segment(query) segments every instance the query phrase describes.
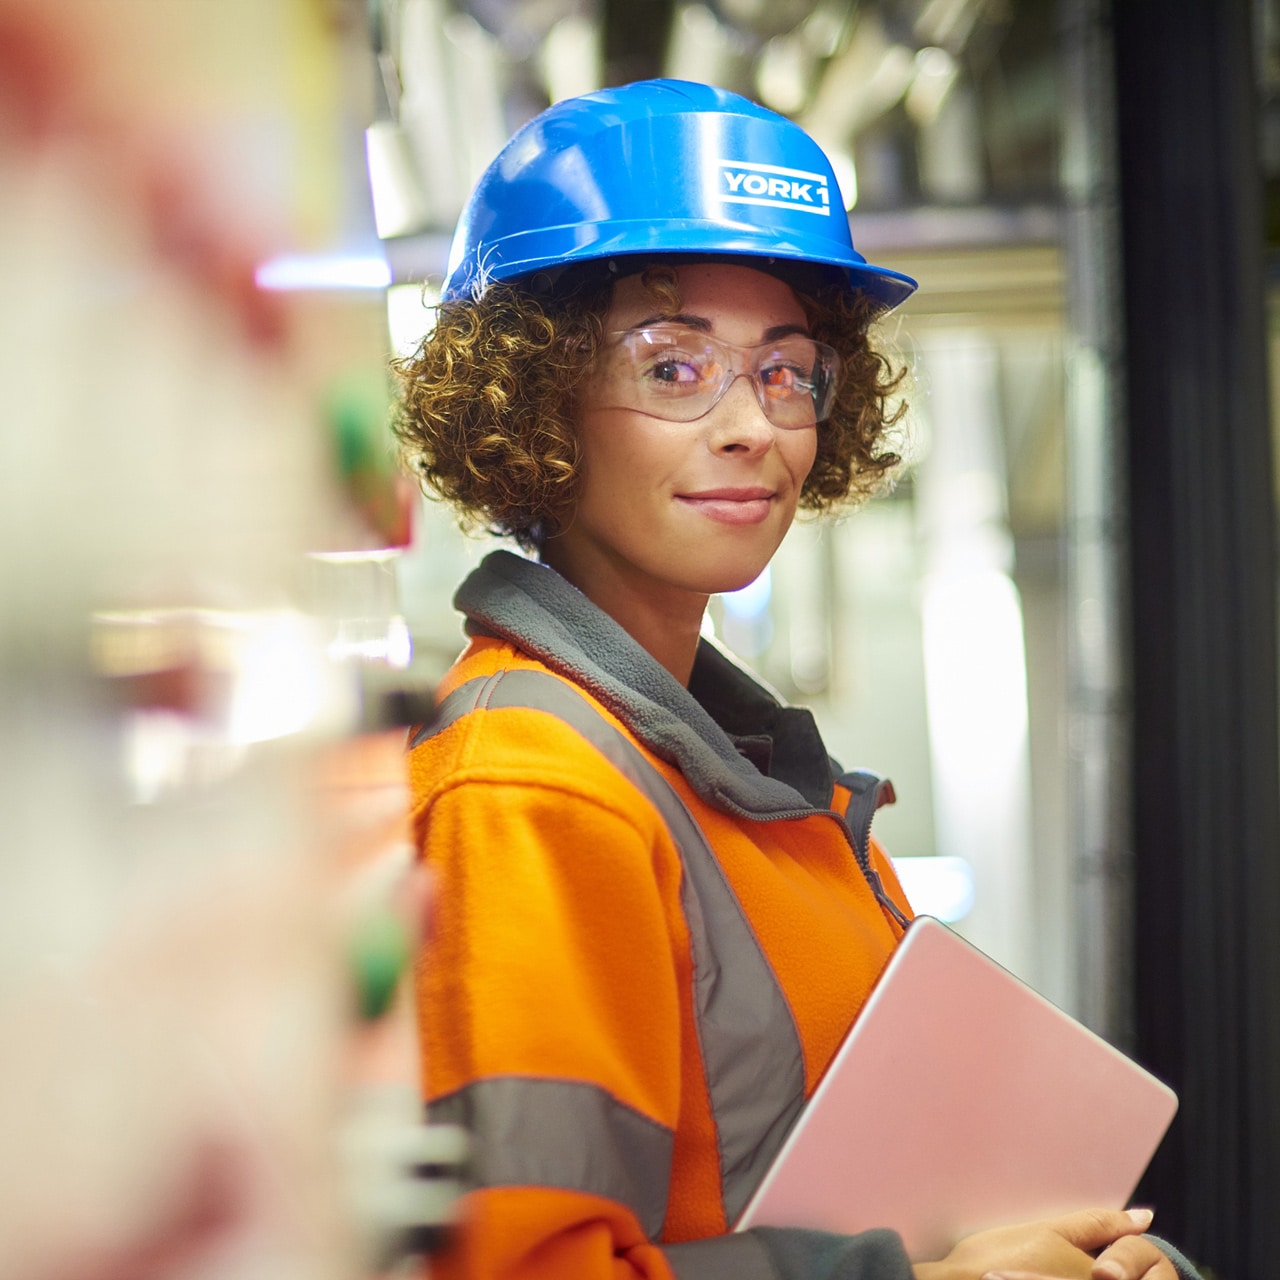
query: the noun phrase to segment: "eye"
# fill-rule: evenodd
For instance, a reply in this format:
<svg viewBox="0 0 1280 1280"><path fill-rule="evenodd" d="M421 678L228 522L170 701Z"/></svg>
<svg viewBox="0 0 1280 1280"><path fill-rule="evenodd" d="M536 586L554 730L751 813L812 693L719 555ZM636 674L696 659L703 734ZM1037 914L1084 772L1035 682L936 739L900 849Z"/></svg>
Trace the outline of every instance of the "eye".
<svg viewBox="0 0 1280 1280"><path fill-rule="evenodd" d="M641 371L643 377L656 383L693 385L701 382L701 373L697 363L692 357L676 353L665 353L648 361Z"/></svg>
<svg viewBox="0 0 1280 1280"><path fill-rule="evenodd" d="M774 363L762 366L759 373L761 384L769 394L781 397L809 393L811 386L806 370L799 365L779 360Z"/></svg>
<svg viewBox="0 0 1280 1280"><path fill-rule="evenodd" d="M707 353L666 346L648 354L637 366L638 385L649 394L659 396L697 396L722 377L721 364Z"/></svg>

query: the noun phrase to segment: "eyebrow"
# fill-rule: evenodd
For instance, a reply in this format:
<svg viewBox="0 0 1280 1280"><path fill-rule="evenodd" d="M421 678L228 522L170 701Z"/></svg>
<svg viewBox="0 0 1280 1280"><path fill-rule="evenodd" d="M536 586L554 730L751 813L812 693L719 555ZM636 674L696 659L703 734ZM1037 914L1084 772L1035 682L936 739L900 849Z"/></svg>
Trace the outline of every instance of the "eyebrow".
<svg viewBox="0 0 1280 1280"><path fill-rule="evenodd" d="M686 326L702 332L710 333L713 327L710 321L704 317L686 313L679 313L674 315L656 315L643 319L628 327L627 332L665 324ZM762 336L761 343L772 342L784 337L794 335L811 336L807 327L796 324L783 324L768 328Z"/></svg>

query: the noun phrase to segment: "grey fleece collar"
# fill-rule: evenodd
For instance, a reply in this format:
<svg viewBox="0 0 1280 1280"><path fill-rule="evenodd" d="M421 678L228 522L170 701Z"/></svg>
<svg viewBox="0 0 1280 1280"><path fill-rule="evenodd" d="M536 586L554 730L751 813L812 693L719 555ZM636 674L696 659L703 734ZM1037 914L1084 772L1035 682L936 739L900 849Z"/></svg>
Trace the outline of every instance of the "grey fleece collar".
<svg viewBox="0 0 1280 1280"><path fill-rule="evenodd" d="M834 773L809 710L785 706L714 646L701 641L687 690L613 620L552 569L502 550L491 553L457 590L453 605L467 616L469 633L488 633L503 638L587 689L662 759L677 765L699 798L724 811L753 818L775 818L829 806Z"/></svg>

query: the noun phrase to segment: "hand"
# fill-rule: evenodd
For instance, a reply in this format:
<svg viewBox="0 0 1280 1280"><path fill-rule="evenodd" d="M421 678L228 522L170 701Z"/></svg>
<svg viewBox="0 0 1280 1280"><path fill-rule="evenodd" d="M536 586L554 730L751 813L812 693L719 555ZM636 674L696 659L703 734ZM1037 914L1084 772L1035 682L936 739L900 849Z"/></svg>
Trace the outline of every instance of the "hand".
<svg viewBox="0 0 1280 1280"><path fill-rule="evenodd" d="M1091 1280L1178 1280L1177 1270L1167 1256L1150 1240L1142 1236L1126 1236L1118 1240L1099 1254L1091 1269ZM1040 1273L1002 1270L988 1275L982 1280L1054 1280Z"/></svg>
<svg viewBox="0 0 1280 1280"><path fill-rule="evenodd" d="M1058 1218L979 1232L961 1240L943 1260L917 1264L914 1269L915 1280L1178 1280L1171 1266L1168 1275L1156 1268L1167 1259L1148 1241L1135 1241L1144 1247L1137 1251L1128 1243L1148 1228L1153 1217L1149 1211L1085 1210ZM1103 1250L1096 1260L1092 1255L1095 1250Z"/></svg>
<svg viewBox="0 0 1280 1280"><path fill-rule="evenodd" d="M1178 1280L1177 1268L1153 1241L1143 1236L1130 1236L1118 1240L1100 1254L1095 1261L1091 1275L1093 1280Z"/></svg>

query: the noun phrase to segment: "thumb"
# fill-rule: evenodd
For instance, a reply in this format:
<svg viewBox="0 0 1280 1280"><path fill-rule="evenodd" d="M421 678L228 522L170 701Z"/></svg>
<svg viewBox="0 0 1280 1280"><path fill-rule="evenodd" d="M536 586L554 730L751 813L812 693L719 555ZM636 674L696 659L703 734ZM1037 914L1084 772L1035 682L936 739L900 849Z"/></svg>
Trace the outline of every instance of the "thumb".
<svg viewBox="0 0 1280 1280"><path fill-rule="evenodd" d="M1135 1208L1128 1210L1113 1210L1091 1209L1072 1213L1055 1220L1052 1225L1070 1243L1087 1253L1104 1248L1120 1238L1145 1232L1150 1226L1154 1216L1152 1210Z"/></svg>

